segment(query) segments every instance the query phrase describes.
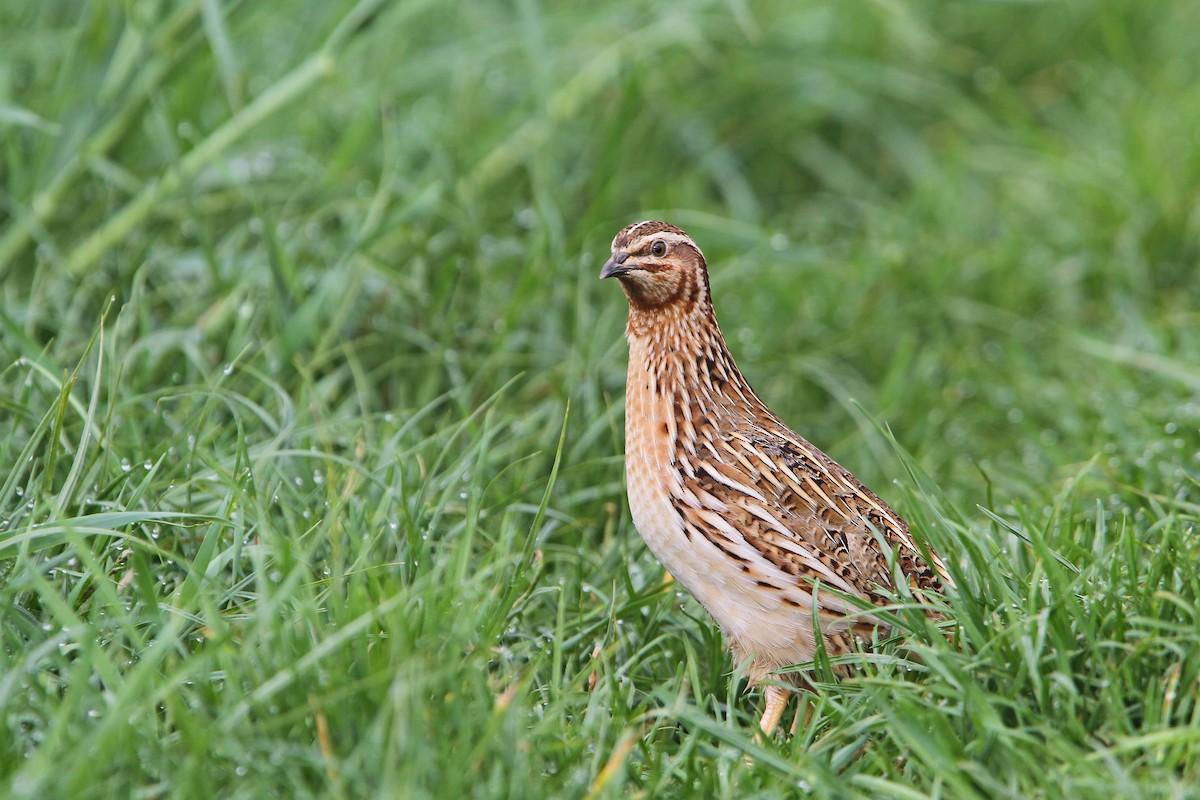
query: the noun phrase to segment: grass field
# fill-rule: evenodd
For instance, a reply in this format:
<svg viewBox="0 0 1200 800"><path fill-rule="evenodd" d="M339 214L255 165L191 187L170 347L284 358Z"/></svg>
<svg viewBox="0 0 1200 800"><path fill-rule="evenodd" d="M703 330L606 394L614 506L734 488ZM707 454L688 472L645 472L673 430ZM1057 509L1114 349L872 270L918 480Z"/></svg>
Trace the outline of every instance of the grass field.
<svg viewBox="0 0 1200 800"><path fill-rule="evenodd" d="M1200 54L1200 4L1136 2L875 2L487 3L199 0L115 2L0 4L0 795L17 798L129 797L1200 798ZM815 665L820 691L795 739L753 740L759 696L746 693L710 619L665 579L628 520L622 477L625 300L616 286L596 280L612 236L624 223L659 216L686 228L707 251L719 316L746 375L777 412L881 493L947 556L960 588L948 601L959 628L951 643L900 617L907 647L886 644L846 681Z"/></svg>

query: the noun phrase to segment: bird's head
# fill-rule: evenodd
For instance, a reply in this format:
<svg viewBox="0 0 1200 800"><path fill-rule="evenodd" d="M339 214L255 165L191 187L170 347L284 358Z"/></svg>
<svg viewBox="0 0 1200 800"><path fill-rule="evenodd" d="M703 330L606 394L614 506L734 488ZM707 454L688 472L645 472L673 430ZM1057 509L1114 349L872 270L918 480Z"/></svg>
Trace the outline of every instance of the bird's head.
<svg viewBox="0 0 1200 800"><path fill-rule="evenodd" d="M643 221L629 226L620 231L612 242L612 254L600 273L601 278L615 277L620 281L634 309L651 312L673 308L679 303L682 310L704 306L708 301L709 284L704 256L688 234L676 227L662 221Z"/></svg>

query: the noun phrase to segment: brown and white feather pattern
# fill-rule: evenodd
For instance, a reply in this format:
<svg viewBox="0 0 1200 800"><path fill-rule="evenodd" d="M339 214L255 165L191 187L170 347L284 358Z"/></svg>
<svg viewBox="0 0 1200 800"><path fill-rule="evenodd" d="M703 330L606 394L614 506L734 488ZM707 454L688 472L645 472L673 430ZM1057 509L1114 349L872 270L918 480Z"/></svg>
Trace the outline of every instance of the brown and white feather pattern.
<svg viewBox="0 0 1200 800"><path fill-rule="evenodd" d="M665 223L644 221L623 230L613 242L613 273L620 277L631 304L626 335L630 344L626 405L626 471L631 511L636 527L660 562L717 620L738 659L750 658L750 679L758 683L773 669L813 659L816 647L812 603L829 653L846 652L854 635L866 636L879 621L845 598L850 596L878 606L889 602L881 592L894 587L893 570L881 541L891 550L916 599L924 599L950 581L939 558L928 565L901 518L845 469L782 423L755 394L732 359L713 313L704 258L687 234ZM654 256L651 247L665 249L665 256Z"/></svg>

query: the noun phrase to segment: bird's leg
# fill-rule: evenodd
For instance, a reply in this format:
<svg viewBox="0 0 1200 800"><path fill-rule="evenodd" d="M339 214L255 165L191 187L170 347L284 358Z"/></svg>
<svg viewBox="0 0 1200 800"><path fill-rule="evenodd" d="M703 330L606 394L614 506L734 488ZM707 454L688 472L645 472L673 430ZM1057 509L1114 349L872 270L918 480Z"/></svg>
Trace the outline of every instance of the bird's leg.
<svg viewBox="0 0 1200 800"><path fill-rule="evenodd" d="M786 708L790 690L782 686L774 685L769 685L764 688L765 709L760 722L760 728L765 736L769 736L774 732Z"/></svg>

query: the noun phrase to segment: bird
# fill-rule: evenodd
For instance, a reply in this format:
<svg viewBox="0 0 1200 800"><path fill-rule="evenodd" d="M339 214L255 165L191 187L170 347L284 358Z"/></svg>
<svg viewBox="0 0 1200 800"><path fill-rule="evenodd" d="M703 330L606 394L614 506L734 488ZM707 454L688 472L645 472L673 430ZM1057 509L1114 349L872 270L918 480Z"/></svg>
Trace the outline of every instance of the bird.
<svg viewBox="0 0 1200 800"><path fill-rule="evenodd" d="M886 626L869 609L894 603L898 577L934 621L944 617L932 602L953 584L941 557L915 543L904 520L851 473L782 422L754 392L733 359L714 313L706 259L690 235L665 221L649 220L629 225L617 233L599 277L619 280L629 303L626 331L629 351L625 405L625 470L629 509L635 527L658 561L716 620L737 663L745 664L748 686L763 686L764 709L758 728L769 737L777 728L792 692L812 684L799 672L776 674L778 669L812 661L821 645L831 657L869 646L871 632Z"/></svg>

